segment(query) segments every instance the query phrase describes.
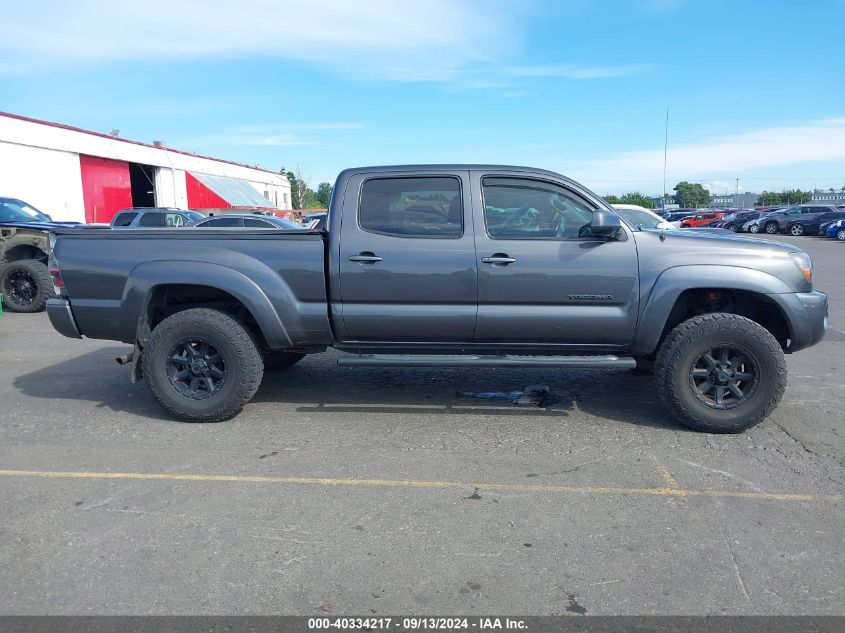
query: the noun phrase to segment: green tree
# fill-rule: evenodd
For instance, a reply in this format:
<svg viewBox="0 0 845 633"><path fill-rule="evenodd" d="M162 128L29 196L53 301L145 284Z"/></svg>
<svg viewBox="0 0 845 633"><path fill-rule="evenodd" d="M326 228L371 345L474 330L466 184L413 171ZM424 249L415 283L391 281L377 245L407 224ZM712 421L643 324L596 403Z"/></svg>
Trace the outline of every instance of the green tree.
<svg viewBox="0 0 845 633"><path fill-rule="evenodd" d="M299 180L293 171L288 171L286 174L291 187L291 201L293 209L303 209L299 185Z"/></svg>
<svg viewBox="0 0 845 633"><path fill-rule="evenodd" d="M764 191L758 197L757 205L762 206L790 205L797 204L802 204L810 201L812 193L798 189L792 190L785 190L781 192L772 192Z"/></svg>
<svg viewBox="0 0 845 633"><path fill-rule="evenodd" d="M329 203L332 191L332 185L328 182L321 182L318 186L317 190L315 194L316 201L324 208L328 208Z"/></svg>
<svg viewBox="0 0 845 633"><path fill-rule="evenodd" d="M621 199L617 196L613 195L605 195L603 197L606 202L612 205L621 203Z"/></svg>
<svg viewBox="0 0 845 633"><path fill-rule="evenodd" d="M638 205L650 209L654 207L654 201L650 198L637 191L633 191L625 194L619 199L620 203Z"/></svg>
<svg viewBox="0 0 845 633"><path fill-rule="evenodd" d="M708 191L704 189L702 185L698 183L690 183L686 181L682 181L674 187L675 195L675 199L681 208L700 208L707 207L710 202L710 195Z"/></svg>

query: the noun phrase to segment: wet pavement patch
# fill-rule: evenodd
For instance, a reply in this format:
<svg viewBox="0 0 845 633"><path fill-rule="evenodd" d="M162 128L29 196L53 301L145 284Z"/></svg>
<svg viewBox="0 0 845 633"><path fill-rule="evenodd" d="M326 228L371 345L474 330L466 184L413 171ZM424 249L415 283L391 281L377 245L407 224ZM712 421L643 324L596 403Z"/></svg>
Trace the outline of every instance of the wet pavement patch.
<svg viewBox="0 0 845 633"><path fill-rule="evenodd" d="M526 406L532 406L545 407L559 400L551 395L548 385L540 384L527 385L522 391L497 391L457 392L458 397L488 400L508 403Z"/></svg>

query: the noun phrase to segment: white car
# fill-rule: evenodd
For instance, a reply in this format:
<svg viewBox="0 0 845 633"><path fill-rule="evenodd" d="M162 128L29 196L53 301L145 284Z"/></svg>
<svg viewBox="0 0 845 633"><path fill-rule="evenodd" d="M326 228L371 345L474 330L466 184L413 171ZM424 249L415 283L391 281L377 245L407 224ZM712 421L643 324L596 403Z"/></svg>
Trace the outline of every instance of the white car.
<svg viewBox="0 0 845 633"><path fill-rule="evenodd" d="M640 229L653 229L674 230L679 228L672 223L666 221L655 213L650 210L638 205L624 204L615 204L611 206L619 213L622 218L634 226Z"/></svg>

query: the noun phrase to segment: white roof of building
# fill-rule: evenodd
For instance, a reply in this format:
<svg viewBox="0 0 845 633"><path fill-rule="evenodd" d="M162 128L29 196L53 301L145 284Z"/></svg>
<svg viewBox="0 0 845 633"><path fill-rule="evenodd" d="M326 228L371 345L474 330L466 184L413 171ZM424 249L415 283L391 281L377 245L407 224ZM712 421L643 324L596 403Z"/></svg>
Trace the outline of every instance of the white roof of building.
<svg viewBox="0 0 845 633"><path fill-rule="evenodd" d="M148 165L184 170L190 172L241 179L255 182L288 185L287 175L258 167L130 140L57 123L45 121L8 113L0 112L0 141L29 146L81 154Z"/></svg>

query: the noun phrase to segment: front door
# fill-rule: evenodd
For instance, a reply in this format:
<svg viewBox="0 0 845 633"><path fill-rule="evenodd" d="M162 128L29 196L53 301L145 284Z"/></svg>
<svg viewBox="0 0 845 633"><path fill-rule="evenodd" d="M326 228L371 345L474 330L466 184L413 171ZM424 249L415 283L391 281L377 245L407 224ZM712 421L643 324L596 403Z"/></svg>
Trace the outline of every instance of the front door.
<svg viewBox="0 0 845 633"><path fill-rule="evenodd" d="M521 176L485 175L481 172L473 172L479 304L475 338L477 342L551 345L623 345L632 340L636 329L638 304L638 258L633 233L623 226L616 240L590 236L589 225L594 206L586 196L552 180Z"/></svg>
<svg viewBox="0 0 845 633"><path fill-rule="evenodd" d="M475 252L469 208L468 172L455 173L362 175L350 177L344 197L338 253L342 328L339 332L342 341L409 342L471 342L475 326L477 299Z"/></svg>

